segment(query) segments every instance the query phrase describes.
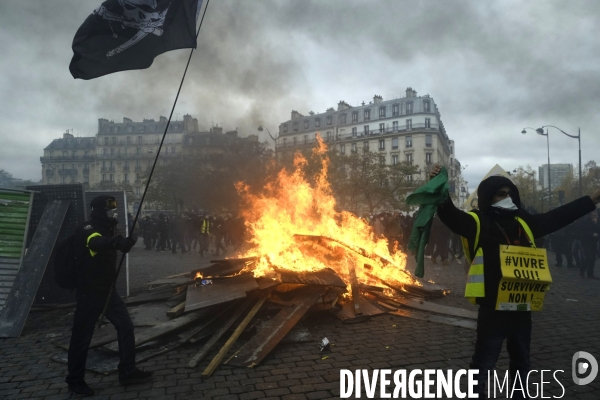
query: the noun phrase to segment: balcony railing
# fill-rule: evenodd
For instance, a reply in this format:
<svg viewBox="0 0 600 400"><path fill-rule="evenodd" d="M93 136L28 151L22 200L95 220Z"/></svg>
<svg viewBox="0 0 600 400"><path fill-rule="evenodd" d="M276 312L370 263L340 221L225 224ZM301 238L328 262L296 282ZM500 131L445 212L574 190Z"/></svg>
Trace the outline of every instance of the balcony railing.
<svg viewBox="0 0 600 400"><path fill-rule="evenodd" d="M83 155L69 156L65 156L59 155L61 156L50 156L40 157L40 161L43 162L57 162L65 160L92 160L96 157L92 155Z"/></svg>
<svg viewBox="0 0 600 400"><path fill-rule="evenodd" d="M115 167L101 167L101 172L115 172Z"/></svg>
<svg viewBox="0 0 600 400"><path fill-rule="evenodd" d="M123 172L128 172L130 171L130 167L128 166L124 166L123 168Z"/></svg>
<svg viewBox="0 0 600 400"><path fill-rule="evenodd" d="M136 166L134 169L135 172L140 172L142 171L142 167L140 166Z"/></svg>
<svg viewBox="0 0 600 400"><path fill-rule="evenodd" d="M59 175L77 175L77 169L59 169L58 171Z"/></svg>
<svg viewBox="0 0 600 400"><path fill-rule="evenodd" d="M51 177L49 176L54 176L54 170L52 169L47 169L46 172L46 176Z"/></svg>
<svg viewBox="0 0 600 400"><path fill-rule="evenodd" d="M398 128L386 128L381 132L378 130L365 133L364 131L358 132L355 136L352 133L327 137L322 138L324 142L329 144L339 142L361 139L366 139L383 135L387 135L395 133L401 134L402 133L419 133L416 131L430 130L433 132L437 131L438 127L433 125L426 127L424 122L420 124L413 124L411 129L406 129L406 126L402 129ZM306 141L302 140L295 142L277 143L277 148L295 148L307 146L312 146L316 143L316 139L313 138Z"/></svg>
<svg viewBox="0 0 600 400"><path fill-rule="evenodd" d="M86 169L85 167L82 171L84 175L89 175L90 171L90 169L88 168Z"/></svg>

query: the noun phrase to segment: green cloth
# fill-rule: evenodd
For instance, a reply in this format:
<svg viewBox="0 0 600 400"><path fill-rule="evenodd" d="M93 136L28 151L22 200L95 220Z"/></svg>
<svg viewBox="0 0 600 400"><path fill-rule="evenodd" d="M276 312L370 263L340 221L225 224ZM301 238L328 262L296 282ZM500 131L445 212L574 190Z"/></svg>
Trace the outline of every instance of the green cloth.
<svg viewBox="0 0 600 400"><path fill-rule="evenodd" d="M444 203L448 197L448 176L446 168L442 167L440 173L426 184L418 188L410 195L406 199L407 205L420 205L419 209L417 213L409 240L408 249L416 255L417 267L414 274L421 279L424 275L424 255L425 247L429 240L433 218L439 204Z"/></svg>

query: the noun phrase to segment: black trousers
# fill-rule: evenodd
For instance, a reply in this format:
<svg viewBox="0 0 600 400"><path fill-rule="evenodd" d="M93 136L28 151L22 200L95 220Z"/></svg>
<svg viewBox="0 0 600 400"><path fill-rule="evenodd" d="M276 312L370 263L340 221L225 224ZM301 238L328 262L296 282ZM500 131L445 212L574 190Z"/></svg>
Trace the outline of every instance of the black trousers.
<svg viewBox="0 0 600 400"><path fill-rule="evenodd" d="M584 276L587 274L587 277L594 277L594 270L596 258L596 253L595 248L591 247L584 247L583 250L584 256L580 266L580 274Z"/></svg>
<svg viewBox="0 0 600 400"><path fill-rule="evenodd" d="M68 375L65 381L69 383L80 382L84 380L88 349L94 333L95 325L102 312L107 294L95 293L78 289L76 295L77 302L72 333L68 353ZM120 377L135 371L135 348L134 327L125 304L115 291L114 291L105 317L116 327L118 340L120 362L118 366Z"/></svg>
<svg viewBox="0 0 600 400"><path fill-rule="evenodd" d="M530 369L530 348L532 325L531 312L523 311L497 311L488 307L480 306L477 321L477 336L475 349L470 368L479 370L478 383L475 392L480 394L479 398L487 398L487 391L486 386L488 371L493 370L500 354L505 338L507 341L507 350L510 358L509 365L510 376L513 380L518 370L522 385L526 385L526 379ZM515 391L515 396L522 395L521 391ZM525 397L513 397L514 399L521 398L529 398Z"/></svg>

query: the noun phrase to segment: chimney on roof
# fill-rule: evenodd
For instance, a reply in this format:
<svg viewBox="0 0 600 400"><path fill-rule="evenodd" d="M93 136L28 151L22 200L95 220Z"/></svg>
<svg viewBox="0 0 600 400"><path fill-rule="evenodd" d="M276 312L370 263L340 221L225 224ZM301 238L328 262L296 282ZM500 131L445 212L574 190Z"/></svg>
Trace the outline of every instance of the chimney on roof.
<svg viewBox="0 0 600 400"><path fill-rule="evenodd" d="M417 97L417 92L410 87L409 86L406 90L406 97L408 98Z"/></svg>
<svg viewBox="0 0 600 400"><path fill-rule="evenodd" d="M293 120L298 119L304 116L295 110L292 110L291 115L291 119Z"/></svg>
<svg viewBox="0 0 600 400"><path fill-rule="evenodd" d="M349 104L342 100L338 104L338 111L342 111L352 107Z"/></svg>
<svg viewBox="0 0 600 400"><path fill-rule="evenodd" d="M166 117L162 116L160 116L159 121L162 124L166 124L168 120Z"/></svg>
<svg viewBox="0 0 600 400"><path fill-rule="evenodd" d="M98 132L100 132L105 124L109 124L109 120L108 120L104 118L99 118L98 121Z"/></svg>
<svg viewBox="0 0 600 400"><path fill-rule="evenodd" d="M379 95L375 95L373 98L373 103L375 104L379 104L381 103L383 98Z"/></svg>
<svg viewBox="0 0 600 400"><path fill-rule="evenodd" d="M224 133L223 132L223 128L222 127L214 126L216 127L212 127L210 130L211 133L220 134Z"/></svg>
<svg viewBox="0 0 600 400"><path fill-rule="evenodd" d="M72 139L74 136L71 134L70 134L68 130L64 133L63 134L63 139Z"/></svg>
<svg viewBox="0 0 600 400"><path fill-rule="evenodd" d="M133 122L130 118L124 117L123 119L123 123L125 124L129 123L133 123Z"/></svg>

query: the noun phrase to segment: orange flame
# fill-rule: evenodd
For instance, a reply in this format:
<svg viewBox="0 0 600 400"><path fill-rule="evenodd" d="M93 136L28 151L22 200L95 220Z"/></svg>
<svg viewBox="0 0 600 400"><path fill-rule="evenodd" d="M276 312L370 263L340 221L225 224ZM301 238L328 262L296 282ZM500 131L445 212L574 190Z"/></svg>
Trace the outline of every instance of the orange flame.
<svg viewBox="0 0 600 400"><path fill-rule="evenodd" d="M316 271L331 267L348 285L356 278L357 283L382 286L380 281L419 284L405 272L407 254L397 251L390 256L386 239L375 239L371 228L366 222L349 212L335 210L336 204L327 178L329 161L326 155L327 147L318 135L317 144L312 154L321 160L321 170L314 178L314 185L309 184L302 169L308 162L300 153L296 153L294 159L295 171L291 174L282 168L275 180L266 185L262 195L252 195L247 186L239 181L237 188L247 206L243 213L252 238L251 243L255 246L240 257L259 257L254 270L255 277L270 275L274 269L284 269L299 272Z"/></svg>

